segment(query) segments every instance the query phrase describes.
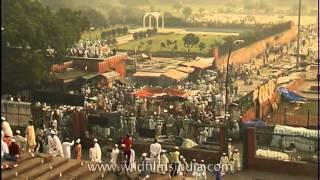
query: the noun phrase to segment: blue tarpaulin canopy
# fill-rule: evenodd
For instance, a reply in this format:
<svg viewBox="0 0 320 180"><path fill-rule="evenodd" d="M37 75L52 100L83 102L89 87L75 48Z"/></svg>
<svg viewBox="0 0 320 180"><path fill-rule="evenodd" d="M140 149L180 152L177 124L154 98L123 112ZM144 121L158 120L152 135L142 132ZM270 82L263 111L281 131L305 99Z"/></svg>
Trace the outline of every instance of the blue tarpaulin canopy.
<svg viewBox="0 0 320 180"><path fill-rule="evenodd" d="M263 128L267 125L266 124L262 119L258 118L253 120L248 121L244 121L240 124L241 130L240 128L240 133L241 137L244 137L246 130L246 129L251 127L254 128Z"/></svg>
<svg viewBox="0 0 320 180"><path fill-rule="evenodd" d="M259 118L257 118L257 119L249 121L242 122L242 128L254 127L258 128L262 128L266 126L265 122L261 119Z"/></svg>
<svg viewBox="0 0 320 180"><path fill-rule="evenodd" d="M278 90L279 93L290 102L305 101L305 98L293 92L288 90L287 88L283 87L279 87Z"/></svg>

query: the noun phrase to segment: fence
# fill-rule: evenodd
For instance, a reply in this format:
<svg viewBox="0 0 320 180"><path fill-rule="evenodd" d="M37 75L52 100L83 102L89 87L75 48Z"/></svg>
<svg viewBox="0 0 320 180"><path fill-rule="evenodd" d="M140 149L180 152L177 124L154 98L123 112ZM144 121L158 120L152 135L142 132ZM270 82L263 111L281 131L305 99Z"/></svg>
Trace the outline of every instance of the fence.
<svg viewBox="0 0 320 180"><path fill-rule="evenodd" d="M32 117L31 107L31 103L27 102L10 101L6 100L1 100L1 115L5 117L7 119L11 126L27 126L28 124L29 119Z"/></svg>
<svg viewBox="0 0 320 180"><path fill-rule="evenodd" d="M293 133L289 134L290 132L277 133L273 132L273 128L269 128L265 129L257 129L256 134L256 153L255 155L261 158L273 159L285 161L301 161L311 163L317 163L318 155L318 139L316 135L316 130L311 130L303 131L303 133ZM294 143L295 150L290 149L291 143Z"/></svg>
<svg viewBox="0 0 320 180"><path fill-rule="evenodd" d="M276 110L268 116L265 116L263 119L269 124L279 124L292 126L301 127L317 127L318 125L318 119L317 110L314 109L317 107L313 108L305 107L298 105L284 105L286 106L281 106Z"/></svg>

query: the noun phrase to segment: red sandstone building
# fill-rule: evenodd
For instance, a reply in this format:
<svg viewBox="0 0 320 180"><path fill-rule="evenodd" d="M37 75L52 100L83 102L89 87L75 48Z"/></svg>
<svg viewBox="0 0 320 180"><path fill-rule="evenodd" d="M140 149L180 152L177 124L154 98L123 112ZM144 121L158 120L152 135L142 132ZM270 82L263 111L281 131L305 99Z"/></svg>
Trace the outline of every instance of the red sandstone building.
<svg viewBox="0 0 320 180"><path fill-rule="evenodd" d="M126 75L126 64L125 62L128 58L127 54L118 54L117 55L105 58L93 58L73 57L69 57L70 61L66 62L63 64L58 64L54 65L50 68L50 72L55 74L57 80L63 83L67 83L72 82L80 78L86 79L86 80L94 77L99 76L105 77L109 82L115 79L125 79Z"/></svg>

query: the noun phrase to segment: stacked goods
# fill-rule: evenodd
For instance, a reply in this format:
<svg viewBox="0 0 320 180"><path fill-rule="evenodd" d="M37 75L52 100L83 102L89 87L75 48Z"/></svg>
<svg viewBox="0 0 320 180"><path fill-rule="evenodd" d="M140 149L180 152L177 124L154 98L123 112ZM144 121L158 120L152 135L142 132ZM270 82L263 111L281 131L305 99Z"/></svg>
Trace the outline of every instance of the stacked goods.
<svg viewBox="0 0 320 180"><path fill-rule="evenodd" d="M256 152L256 156L267 158L282 160L289 160L289 156L285 153L274 151L268 150L270 149L266 150L262 149L258 149Z"/></svg>
<svg viewBox="0 0 320 180"><path fill-rule="evenodd" d="M282 148L287 148L293 141L296 146L297 150L310 152L314 152L317 148L317 141L318 131L316 130L312 130L304 128L297 128L288 126L276 125L274 129L273 134L277 134L272 136L271 146L274 147L279 148L280 144Z"/></svg>

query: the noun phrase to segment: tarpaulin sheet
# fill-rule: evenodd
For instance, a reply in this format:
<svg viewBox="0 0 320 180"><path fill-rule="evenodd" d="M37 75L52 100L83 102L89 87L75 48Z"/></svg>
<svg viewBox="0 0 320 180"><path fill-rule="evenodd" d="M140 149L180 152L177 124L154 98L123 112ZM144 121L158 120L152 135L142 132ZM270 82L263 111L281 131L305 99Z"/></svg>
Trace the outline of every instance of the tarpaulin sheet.
<svg viewBox="0 0 320 180"><path fill-rule="evenodd" d="M256 120L242 122L242 126L243 128L254 127L261 128L266 126L265 122L258 118L259 119L254 119Z"/></svg>
<svg viewBox="0 0 320 180"><path fill-rule="evenodd" d="M135 96L142 97L155 97L168 95L169 96L174 96L185 97L187 93L185 91L181 90L165 88L145 88L141 90L133 93Z"/></svg>
<svg viewBox="0 0 320 180"><path fill-rule="evenodd" d="M288 90L287 88L283 87L279 87L278 90L278 92L290 102L299 101L305 101L305 98L293 92Z"/></svg>

